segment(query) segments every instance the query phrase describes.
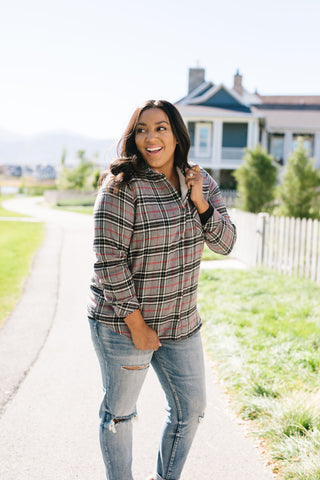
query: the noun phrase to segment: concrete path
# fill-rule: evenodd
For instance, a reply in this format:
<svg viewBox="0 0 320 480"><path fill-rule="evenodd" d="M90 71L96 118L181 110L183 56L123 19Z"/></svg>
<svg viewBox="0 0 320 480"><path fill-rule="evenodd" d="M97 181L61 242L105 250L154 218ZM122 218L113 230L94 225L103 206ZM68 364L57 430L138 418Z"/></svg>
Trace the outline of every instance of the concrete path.
<svg viewBox="0 0 320 480"><path fill-rule="evenodd" d="M38 206L32 198L6 202L6 207L46 221L47 233L45 243L36 256L32 273L27 282L20 302L0 332L0 401L3 407L0 423L0 480L104 480L105 476L98 443L98 410L101 394L99 369L90 338L85 313L92 258L91 254L92 226L90 216L55 211ZM181 480L270 480L274 477L265 466L251 438L247 436L245 426L236 419L207 359L207 373L208 405L205 421L201 424L182 476ZM134 426L134 480L144 480L153 470L159 434L164 413L164 397L154 374L150 370L140 398L138 406L139 416Z"/></svg>

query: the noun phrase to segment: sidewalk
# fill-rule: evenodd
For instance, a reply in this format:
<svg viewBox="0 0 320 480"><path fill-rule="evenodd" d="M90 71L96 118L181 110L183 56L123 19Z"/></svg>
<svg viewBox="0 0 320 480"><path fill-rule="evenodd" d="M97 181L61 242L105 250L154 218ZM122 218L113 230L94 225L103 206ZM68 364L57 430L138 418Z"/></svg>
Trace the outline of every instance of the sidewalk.
<svg viewBox="0 0 320 480"><path fill-rule="evenodd" d="M85 316L88 285L91 269L91 219L87 216L65 212L58 212L36 206L29 199L25 199L23 205L10 203L25 213L30 212L39 219L48 219L47 238L35 261L32 273L19 304L0 332L0 350L4 344L10 353L0 371L0 389L5 367L10 367L10 360L18 355L21 363L26 359L18 390L11 393L11 397L0 419L0 480L106 480L98 443L98 409L101 396L100 375ZM207 386L208 404L205 421L201 424L182 476L181 480L213 479L218 480L270 480L274 477L264 466L252 439L247 436L245 427L234 417L207 358ZM153 470L159 434L164 413L164 402L163 395L154 374L150 371L140 397L138 407L138 420L134 425L134 462L133 471L135 480L144 480ZM11 386L7 375L6 388ZM33 347L39 337L38 348ZM9 370L13 376L14 369Z"/></svg>

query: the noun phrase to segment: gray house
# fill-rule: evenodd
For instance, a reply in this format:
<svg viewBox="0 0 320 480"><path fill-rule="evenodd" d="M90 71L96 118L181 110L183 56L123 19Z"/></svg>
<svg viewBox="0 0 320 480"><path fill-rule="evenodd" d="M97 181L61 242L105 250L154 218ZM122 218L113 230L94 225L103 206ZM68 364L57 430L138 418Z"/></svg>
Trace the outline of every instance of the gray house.
<svg viewBox="0 0 320 480"><path fill-rule="evenodd" d="M214 172L215 177L224 188L233 187L234 180L231 174L241 163L245 147L252 148L259 142L272 154L279 163L283 165L290 154L295 148L298 136L303 136L305 144L311 156L315 157L316 164L320 169L320 96L263 96L256 93L250 93L242 86L242 76L237 72L234 77L233 87L229 88L223 84L216 85L209 81L205 81L205 70L201 68L190 68L189 73L189 81L188 94L175 104L184 118L190 134L192 145L189 159Z"/></svg>

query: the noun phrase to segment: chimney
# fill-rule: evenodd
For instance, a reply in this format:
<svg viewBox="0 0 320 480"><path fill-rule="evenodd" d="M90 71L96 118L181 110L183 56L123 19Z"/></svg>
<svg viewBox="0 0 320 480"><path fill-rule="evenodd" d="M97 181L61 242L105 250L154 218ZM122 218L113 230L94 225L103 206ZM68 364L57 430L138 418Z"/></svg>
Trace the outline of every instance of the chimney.
<svg viewBox="0 0 320 480"><path fill-rule="evenodd" d="M204 68L200 68L196 67L198 68L189 68L189 74L188 93L189 93L199 86L200 85L205 81L205 70Z"/></svg>
<svg viewBox="0 0 320 480"><path fill-rule="evenodd" d="M242 75L240 75L239 70L239 68L234 76L234 82L233 89L238 93L241 95L243 93L242 80Z"/></svg>

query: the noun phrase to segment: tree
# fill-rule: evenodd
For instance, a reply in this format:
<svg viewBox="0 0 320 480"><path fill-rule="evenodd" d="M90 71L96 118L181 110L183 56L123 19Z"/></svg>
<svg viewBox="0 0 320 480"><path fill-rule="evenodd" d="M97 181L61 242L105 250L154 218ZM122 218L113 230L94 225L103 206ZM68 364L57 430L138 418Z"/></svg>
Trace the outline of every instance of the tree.
<svg viewBox="0 0 320 480"><path fill-rule="evenodd" d="M288 216L304 218L320 218L320 175L318 170L314 167L314 163L312 159L308 158L307 152L303 144L303 139L299 138L297 149L292 153L284 170L282 186L279 189L279 198L280 202L279 213Z"/></svg>
<svg viewBox="0 0 320 480"><path fill-rule="evenodd" d="M240 194L241 206L243 210L256 213L270 209L275 197L275 187L277 179L277 169L272 156L267 153L259 144L253 149L246 149L242 165L234 172L234 176L238 182L237 189Z"/></svg>
<svg viewBox="0 0 320 480"><path fill-rule="evenodd" d="M64 148L62 152L61 158L60 161L62 167L65 167L66 158L67 154L67 150Z"/></svg>
<svg viewBox="0 0 320 480"><path fill-rule="evenodd" d="M99 168L91 161L85 156L85 151L80 149L77 153L78 160L78 164L73 168L67 167L65 165L66 153L67 152L63 151L61 159L61 170L58 179L58 187L61 189L74 189L82 191L89 191L96 188L100 172Z"/></svg>

